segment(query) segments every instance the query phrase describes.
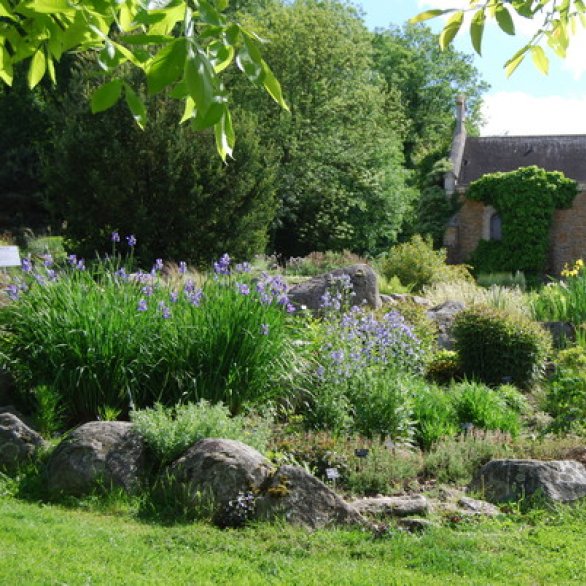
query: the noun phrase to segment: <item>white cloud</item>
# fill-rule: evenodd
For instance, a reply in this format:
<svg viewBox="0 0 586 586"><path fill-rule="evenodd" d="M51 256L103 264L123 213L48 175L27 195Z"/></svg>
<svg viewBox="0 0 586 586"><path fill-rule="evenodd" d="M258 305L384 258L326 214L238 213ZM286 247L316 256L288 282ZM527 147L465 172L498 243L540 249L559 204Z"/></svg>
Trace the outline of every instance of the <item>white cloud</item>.
<svg viewBox="0 0 586 586"><path fill-rule="evenodd" d="M487 123L481 131L482 136L505 135L586 134L586 118L582 115L586 108L586 95L575 98L567 98L555 95L540 97L536 97L523 92L498 92L485 96L483 112Z"/></svg>

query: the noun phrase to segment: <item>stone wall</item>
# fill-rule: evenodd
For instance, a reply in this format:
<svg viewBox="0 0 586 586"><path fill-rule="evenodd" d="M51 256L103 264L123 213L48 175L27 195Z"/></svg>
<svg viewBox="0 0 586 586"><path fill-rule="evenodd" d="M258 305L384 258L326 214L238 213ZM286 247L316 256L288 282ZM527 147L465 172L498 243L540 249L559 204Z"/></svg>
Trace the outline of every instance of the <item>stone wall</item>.
<svg viewBox="0 0 586 586"><path fill-rule="evenodd" d="M565 210L556 210L550 236L551 240L548 273L558 275L562 271L566 263L571 264L578 258L586 258L586 189L576 196L572 208ZM452 263L458 263L467 262L481 239L487 237L487 228L492 209L481 202L467 200L463 198L462 207L446 233L445 245L448 249L448 260Z"/></svg>

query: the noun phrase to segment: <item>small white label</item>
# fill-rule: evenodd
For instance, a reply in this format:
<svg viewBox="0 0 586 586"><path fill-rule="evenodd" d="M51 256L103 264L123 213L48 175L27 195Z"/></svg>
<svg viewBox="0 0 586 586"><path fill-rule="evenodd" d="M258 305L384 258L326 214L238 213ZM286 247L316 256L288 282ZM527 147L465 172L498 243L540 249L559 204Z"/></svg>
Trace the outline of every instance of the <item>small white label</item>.
<svg viewBox="0 0 586 586"><path fill-rule="evenodd" d="M0 246L0 267L12 267L21 265L21 261L19 253L19 250L17 246Z"/></svg>
<svg viewBox="0 0 586 586"><path fill-rule="evenodd" d="M325 473L326 471L326 475L329 480L334 480L339 478L340 476L339 472L337 468L326 468Z"/></svg>

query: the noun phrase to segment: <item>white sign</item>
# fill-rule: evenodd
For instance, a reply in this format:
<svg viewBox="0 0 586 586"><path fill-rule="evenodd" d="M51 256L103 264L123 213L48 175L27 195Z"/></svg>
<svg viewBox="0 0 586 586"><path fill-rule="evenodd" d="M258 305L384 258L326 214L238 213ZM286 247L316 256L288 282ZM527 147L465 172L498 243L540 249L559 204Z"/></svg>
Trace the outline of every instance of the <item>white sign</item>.
<svg viewBox="0 0 586 586"><path fill-rule="evenodd" d="M12 267L21 265L19 250L17 246L0 246L0 267Z"/></svg>
<svg viewBox="0 0 586 586"><path fill-rule="evenodd" d="M339 472L337 468L326 468L326 475L328 479L333 480L338 479L340 476Z"/></svg>

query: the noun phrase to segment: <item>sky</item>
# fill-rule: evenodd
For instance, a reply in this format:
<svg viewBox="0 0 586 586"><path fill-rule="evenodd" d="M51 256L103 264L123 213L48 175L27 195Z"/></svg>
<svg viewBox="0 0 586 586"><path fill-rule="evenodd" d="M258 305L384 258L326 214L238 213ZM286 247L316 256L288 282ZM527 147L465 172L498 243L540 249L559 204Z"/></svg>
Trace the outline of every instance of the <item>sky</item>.
<svg viewBox="0 0 586 586"><path fill-rule="evenodd" d="M545 50L550 60L550 70L548 75L543 75L533 64L529 56L508 79L504 72L504 63L529 40L535 25L529 20L518 17L515 22L517 33L514 37L506 35L494 23L486 25L483 43L483 57L474 54L467 28L463 27L455 42L455 47L460 51L475 55L474 64L491 87L485 96L484 117L487 123L481 130L481 135L586 134L586 30L579 30L575 36L565 59L558 58L551 50ZM414 15L431 8L460 8L469 6L469 0L356 0L355 3L363 9L365 22L370 29L386 27L390 24L401 25ZM441 30L444 20L438 18L426 22L437 32Z"/></svg>

